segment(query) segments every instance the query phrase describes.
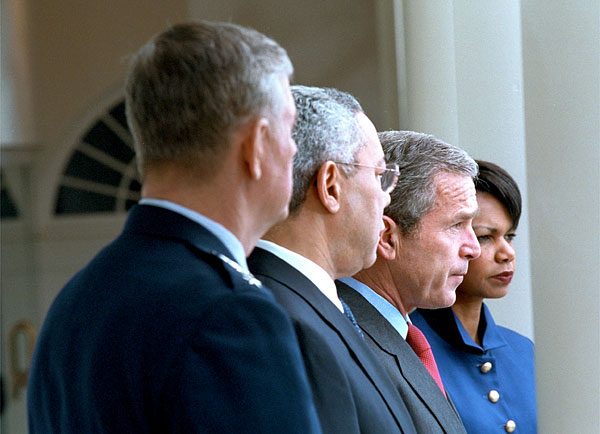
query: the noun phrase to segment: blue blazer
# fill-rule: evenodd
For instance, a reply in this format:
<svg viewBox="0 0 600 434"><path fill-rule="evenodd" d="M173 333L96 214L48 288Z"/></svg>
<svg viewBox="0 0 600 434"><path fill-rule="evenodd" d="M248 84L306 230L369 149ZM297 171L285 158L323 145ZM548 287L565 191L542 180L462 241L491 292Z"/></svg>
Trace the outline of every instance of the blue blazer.
<svg viewBox="0 0 600 434"><path fill-rule="evenodd" d="M131 211L122 234L103 250L64 287L54 302L43 325L34 354L28 391L28 412L30 433L295 433L320 432L296 338L289 319L268 291L251 283L252 279L236 270L218 255L231 257L229 251L215 236L198 224L177 213L153 206L137 205Z"/></svg>
<svg viewBox="0 0 600 434"><path fill-rule="evenodd" d="M320 422L324 433L347 434L370 433L374 434L415 433L415 428L406 407L385 371L352 324L314 284L296 269L270 252L257 247L248 259L249 268L274 294L277 300L289 314L299 341Z"/></svg>
<svg viewBox="0 0 600 434"><path fill-rule="evenodd" d="M385 368L405 403L418 432L430 434L467 434L455 408L439 389L438 385L410 346L383 315L366 299L357 291L342 281L336 281L339 296L350 306L356 320L363 331L367 343Z"/></svg>
<svg viewBox="0 0 600 434"><path fill-rule="evenodd" d="M534 368L534 350L532 342L527 338L511 330L496 325L488 309L484 304L481 311L480 327L483 332L482 346L477 345L464 328L462 324L450 308L434 310L419 309L410 315L412 322L424 332L431 346L444 384L449 392L468 432L474 434L489 434L503 432L508 421L512 421L516 428L514 433L533 434L537 433L537 421ZM494 398L495 393L490 391L498 392L498 401Z"/></svg>

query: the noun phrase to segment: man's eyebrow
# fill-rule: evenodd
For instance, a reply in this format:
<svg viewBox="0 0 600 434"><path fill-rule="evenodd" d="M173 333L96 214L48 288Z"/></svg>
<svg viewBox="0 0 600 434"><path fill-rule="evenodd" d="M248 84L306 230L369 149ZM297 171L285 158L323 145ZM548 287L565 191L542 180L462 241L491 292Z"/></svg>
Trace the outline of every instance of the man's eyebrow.
<svg viewBox="0 0 600 434"><path fill-rule="evenodd" d="M476 225L478 226L473 226L473 229L484 229L488 231L493 234L497 233L498 231L498 229L494 227L483 225Z"/></svg>
<svg viewBox="0 0 600 434"><path fill-rule="evenodd" d="M471 212L461 211L455 215L455 219L458 220L467 220L472 219L478 216L480 211L478 207L477 209Z"/></svg>

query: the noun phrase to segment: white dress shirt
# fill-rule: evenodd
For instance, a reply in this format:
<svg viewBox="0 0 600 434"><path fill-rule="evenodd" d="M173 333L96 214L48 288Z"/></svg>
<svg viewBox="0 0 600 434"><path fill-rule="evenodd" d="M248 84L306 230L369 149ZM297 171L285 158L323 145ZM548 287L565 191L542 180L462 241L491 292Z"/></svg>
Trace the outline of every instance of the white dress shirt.
<svg viewBox="0 0 600 434"><path fill-rule="evenodd" d="M287 263L296 269L311 281L343 314L344 310L337 293L337 289L334 281L328 273L321 267L312 261L299 254L272 242L262 239L258 241L257 246L273 254Z"/></svg>

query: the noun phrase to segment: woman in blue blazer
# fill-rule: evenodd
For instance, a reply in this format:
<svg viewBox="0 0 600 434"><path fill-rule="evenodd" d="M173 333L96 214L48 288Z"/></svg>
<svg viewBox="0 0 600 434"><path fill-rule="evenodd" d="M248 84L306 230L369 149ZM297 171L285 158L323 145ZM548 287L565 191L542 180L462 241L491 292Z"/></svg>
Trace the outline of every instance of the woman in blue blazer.
<svg viewBox="0 0 600 434"><path fill-rule="evenodd" d="M506 295L515 270L515 252L512 241L515 235L521 212L521 197L517 184L507 172L493 163L478 161L480 172L476 187L480 213L473 221L473 227L481 246L481 256L470 262L468 272L456 293L456 302L452 307L438 310L417 310L410 315L412 322L422 330L431 344L443 381L469 433L480 434L505 432L537 433L533 344L529 339L509 329L496 325L488 309L482 301L486 298L500 298Z"/></svg>

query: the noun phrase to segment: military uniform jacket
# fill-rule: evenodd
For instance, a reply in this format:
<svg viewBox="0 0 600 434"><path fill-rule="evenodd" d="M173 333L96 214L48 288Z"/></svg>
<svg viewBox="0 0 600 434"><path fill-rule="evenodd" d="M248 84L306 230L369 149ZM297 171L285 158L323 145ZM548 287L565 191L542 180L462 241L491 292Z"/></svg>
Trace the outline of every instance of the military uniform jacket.
<svg viewBox="0 0 600 434"><path fill-rule="evenodd" d="M412 322L422 330L431 345L444 385L450 393L468 432L472 434L489 434L511 432L523 434L535 434L537 430L534 363L534 350L532 342L527 338L511 330L496 325L487 307L483 303L479 328L483 329L482 347L476 344L450 308L431 310L418 309L410 315Z"/></svg>
<svg viewBox="0 0 600 434"><path fill-rule="evenodd" d="M63 288L51 307L40 334L33 359L28 392L28 412L30 433L291 433L320 432L297 342L289 318L266 289L252 284L252 279L232 267L228 249L211 233L200 225L177 213L154 206L137 205L131 211L122 234L102 251Z"/></svg>
<svg viewBox="0 0 600 434"><path fill-rule="evenodd" d="M324 433L347 434L373 434L416 433L415 428L406 407L385 371L352 324L312 282L295 268L271 253L257 247L248 259L249 268L274 294L277 300L289 314L299 341L320 422Z"/></svg>
<svg viewBox="0 0 600 434"><path fill-rule="evenodd" d="M358 292L344 282L336 281L339 296L350 306L355 317L365 336L366 341L387 371L405 403L419 433L430 434L439 433L454 434L466 434L465 429L454 407L441 392L437 384L415 353L405 340L379 311L374 307Z"/></svg>

